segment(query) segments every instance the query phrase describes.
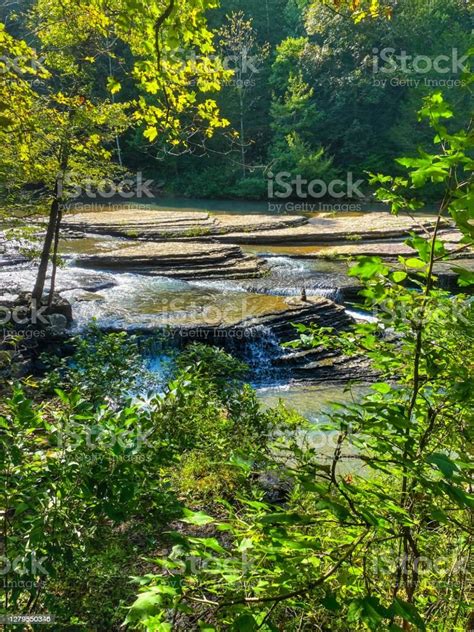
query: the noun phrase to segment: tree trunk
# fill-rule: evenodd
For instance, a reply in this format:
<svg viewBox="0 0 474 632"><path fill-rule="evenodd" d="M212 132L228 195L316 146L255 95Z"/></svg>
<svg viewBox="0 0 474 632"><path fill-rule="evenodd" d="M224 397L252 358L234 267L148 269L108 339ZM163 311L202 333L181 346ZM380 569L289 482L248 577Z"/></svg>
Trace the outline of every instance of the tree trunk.
<svg viewBox="0 0 474 632"><path fill-rule="evenodd" d="M53 301L56 281L56 277L58 262L58 249L60 232L60 228L62 217L62 212L61 205L58 205L58 211L56 220L56 224L54 234L54 240L52 262L52 270L51 277L49 294L48 299L48 307L51 307Z"/></svg>
<svg viewBox="0 0 474 632"><path fill-rule="evenodd" d="M56 188L54 200L52 200L46 234L43 244L43 246L35 284L32 293L32 299L34 299L38 302L41 302L45 285L51 249L58 223L58 218L60 206Z"/></svg>
<svg viewBox="0 0 474 632"><path fill-rule="evenodd" d="M246 174L245 139L244 116L244 107L243 98L244 97L240 96L240 134L241 152L242 170L243 176L245 179Z"/></svg>

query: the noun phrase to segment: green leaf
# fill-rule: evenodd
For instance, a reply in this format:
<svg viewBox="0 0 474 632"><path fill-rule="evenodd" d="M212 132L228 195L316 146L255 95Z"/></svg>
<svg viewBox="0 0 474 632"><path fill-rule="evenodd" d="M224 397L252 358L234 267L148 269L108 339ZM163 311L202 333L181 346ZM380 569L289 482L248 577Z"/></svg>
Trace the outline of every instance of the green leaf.
<svg viewBox="0 0 474 632"><path fill-rule="evenodd" d="M331 611L337 611L341 610L341 606L337 600L334 594L335 593L329 593L321 600L321 604L327 609Z"/></svg>
<svg viewBox="0 0 474 632"><path fill-rule="evenodd" d="M297 513L281 512L277 512L268 514L260 518L259 522L263 524L303 524L309 520L306 517Z"/></svg>
<svg viewBox="0 0 474 632"><path fill-rule="evenodd" d="M391 392L392 391L392 387L388 383L382 382L380 383L376 383L371 386L372 389L382 394L387 394Z"/></svg>
<svg viewBox="0 0 474 632"><path fill-rule="evenodd" d="M232 630L235 630L237 632L255 632L258 628L258 624L254 617L250 614L244 613L237 618L233 623Z"/></svg>
<svg viewBox="0 0 474 632"><path fill-rule="evenodd" d="M216 552L221 553L226 553L225 549L221 546L217 539L212 537L208 538L189 538L190 541L202 544L206 548L212 549Z"/></svg>
<svg viewBox="0 0 474 632"><path fill-rule="evenodd" d="M458 286L463 287L469 287L474 285L474 272L463 268L457 267L452 267L453 272L455 272L458 276L457 282Z"/></svg>
<svg viewBox="0 0 474 632"><path fill-rule="evenodd" d="M22 502L23 503L19 503L15 508L15 515L17 515L17 516L22 513L28 509L28 505L26 503Z"/></svg>
<svg viewBox="0 0 474 632"><path fill-rule="evenodd" d="M425 267L426 263L420 259L416 258L409 258L405 260L405 265L408 267L416 269L421 269Z"/></svg>
<svg viewBox="0 0 474 632"><path fill-rule="evenodd" d="M126 621L129 622L138 621L146 617L151 616L157 613L163 597L155 591L149 591L140 594L130 608L130 610Z"/></svg>
<svg viewBox="0 0 474 632"><path fill-rule="evenodd" d="M254 547L254 543L252 539L250 538L243 538L236 549L240 552L243 552L248 550Z"/></svg>
<svg viewBox="0 0 474 632"><path fill-rule="evenodd" d="M403 271L395 271L392 275L393 280L397 283L399 283L403 281L407 278L407 273Z"/></svg>
<svg viewBox="0 0 474 632"><path fill-rule="evenodd" d="M190 510L185 508L183 512L185 518L181 518L181 521L186 523L195 525L199 526L203 526L211 523L215 521L214 518L200 511L194 512Z"/></svg>
<svg viewBox="0 0 474 632"><path fill-rule="evenodd" d="M449 457L444 454L440 453L434 453L426 459L428 463L431 463L437 466L447 478L452 478L454 472L458 470L456 465Z"/></svg>
<svg viewBox="0 0 474 632"><path fill-rule="evenodd" d="M390 616L390 611L380 604L380 603L376 597L368 596L364 598L354 600L350 605L348 609L348 621L354 622L361 620L368 624L372 630L378 630L382 621Z"/></svg>
<svg viewBox="0 0 474 632"><path fill-rule="evenodd" d="M359 277L360 279L367 280L372 278L376 275L385 275L388 273L388 269L380 257L367 256L358 258L358 263L349 270L349 275Z"/></svg>
<svg viewBox="0 0 474 632"><path fill-rule="evenodd" d="M350 515L349 511L342 505L328 499L323 499L317 503L316 507L319 509L327 509L332 513L341 521L346 520Z"/></svg>
<svg viewBox="0 0 474 632"><path fill-rule="evenodd" d="M107 88L111 94L115 94L119 92L121 89L121 84L117 80L112 77L108 77L107 82Z"/></svg>
<svg viewBox="0 0 474 632"><path fill-rule="evenodd" d="M444 483L443 487L450 498L455 502L462 508L474 508L474 496L465 492L462 488L448 483Z"/></svg>
<svg viewBox="0 0 474 632"><path fill-rule="evenodd" d="M435 508L430 512L430 516L432 519L444 524L448 524L449 522L449 518L447 514L443 511L439 509Z"/></svg>
<svg viewBox="0 0 474 632"><path fill-rule="evenodd" d="M156 127L155 126L151 126L146 129L144 133L144 137L148 139L151 143L152 142L156 139L158 135L158 131Z"/></svg>
<svg viewBox="0 0 474 632"><path fill-rule="evenodd" d="M401 598L396 598L393 603L393 610L395 614L401 617L405 620L415 625L418 629L423 631L427 629L422 619L415 606L400 599Z"/></svg>

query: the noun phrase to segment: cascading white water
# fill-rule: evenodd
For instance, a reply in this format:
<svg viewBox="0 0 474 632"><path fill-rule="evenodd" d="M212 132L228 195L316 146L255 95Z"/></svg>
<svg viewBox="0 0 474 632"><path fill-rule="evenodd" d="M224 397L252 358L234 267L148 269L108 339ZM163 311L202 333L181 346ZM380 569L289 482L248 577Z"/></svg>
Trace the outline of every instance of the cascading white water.
<svg viewBox="0 0 474 632"><path fill-rule="evenodd" d="M231 339L227 346L229 351L240 357L249 367L251 373L250 378L250 382L254 385L270 384L275 384L287 381L289 377L289 371L285 368L277 367L273 364L275 360L285 354L285 350L281 346L277 337L270 327L263 325L258 325L252 327L245 343L237 343Z"/></svg>

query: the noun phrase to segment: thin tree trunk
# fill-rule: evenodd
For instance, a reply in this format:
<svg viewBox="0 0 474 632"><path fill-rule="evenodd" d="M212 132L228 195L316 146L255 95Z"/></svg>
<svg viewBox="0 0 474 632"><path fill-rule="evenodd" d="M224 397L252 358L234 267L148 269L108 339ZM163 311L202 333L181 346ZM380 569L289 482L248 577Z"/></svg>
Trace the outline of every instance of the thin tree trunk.
<svg viewBox="0 0 474 632"><path fill-rule="evenodd" d="M56 282L56 276L58 264L58 249L60 232L60 228L62 217L62 210L61 205L59 205L54 234L54 240L52 262L52 270L51 277L49 294L48 299L48 307L51 307L53 301Z"/></svg>
<svg viewBox="0 0 474 632"><path fill-rule="evenodd" d="M55 192L55 196L51 204L48 224L41 255L36 279L32 294L32 298L38 302L41 302L45 285L51 249L57 226L57 222L59 210L58 188L56 184Z"/></svg>
<svg viewBox="0 0 474 632"><path fill-rule="evenodd" d="M245 149L245 139L244 120L244 116L243 99L240 95L240 135L241 151L242 171L244 179L246 175Z"/></svg>

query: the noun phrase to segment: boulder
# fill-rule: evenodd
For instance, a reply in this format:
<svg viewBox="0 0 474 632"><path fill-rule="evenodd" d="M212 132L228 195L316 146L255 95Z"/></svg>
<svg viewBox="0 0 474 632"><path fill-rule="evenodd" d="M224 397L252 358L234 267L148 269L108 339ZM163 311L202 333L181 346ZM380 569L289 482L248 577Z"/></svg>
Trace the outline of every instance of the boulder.
<svg viewBox="0 0 474 632"><path fill-rule="evenodd" d="M13 308L23 308L28 310L28 317L31 318L33 325L46 326L54 321L61 322L56 317L62 317L66 325L73 321L72 307L69 301L56 292L50 305L48 305L50 299L46 296L38 303L33 301L31 292L21 292L13 303ZM48 322L43 321L43 315L48 316Z"/></svg>

